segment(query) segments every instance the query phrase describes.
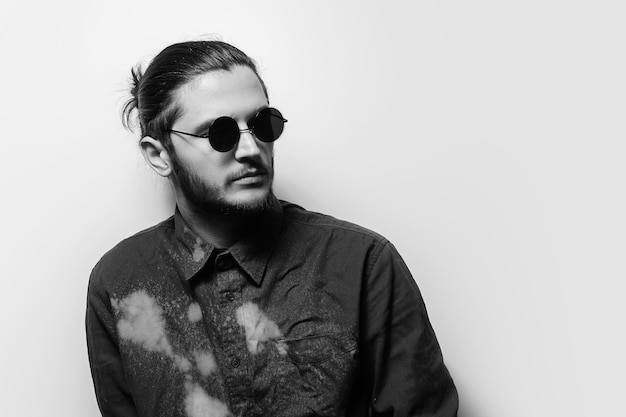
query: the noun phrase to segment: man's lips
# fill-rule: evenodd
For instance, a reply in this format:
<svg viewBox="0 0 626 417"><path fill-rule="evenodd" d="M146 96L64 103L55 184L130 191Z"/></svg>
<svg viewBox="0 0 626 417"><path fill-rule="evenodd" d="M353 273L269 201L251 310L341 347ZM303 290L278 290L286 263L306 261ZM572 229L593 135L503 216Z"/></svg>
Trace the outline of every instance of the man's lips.
<svg viewBox="0 0 626 417"><path fill-rule="evenodd" d="M242 180L248 178L255 178L267 175L267 171L263 169L256 169L254 170L249 170L242 172L238 173L233 176L231 181L237 181Z"/></svg>

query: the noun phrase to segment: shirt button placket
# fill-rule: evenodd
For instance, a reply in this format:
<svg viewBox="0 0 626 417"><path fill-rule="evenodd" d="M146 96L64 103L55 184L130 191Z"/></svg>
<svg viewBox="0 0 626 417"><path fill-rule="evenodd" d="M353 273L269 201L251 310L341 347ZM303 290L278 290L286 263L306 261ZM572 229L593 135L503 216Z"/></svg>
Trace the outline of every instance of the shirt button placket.
<svg viewBox="0 0 626 417"><path fill-rule="evenodd" d="M242 329L236 319L236 310L242 301L242 276L233 257L225 251L215 259L215 276L216 292L219 296L220 313L221 319L216 322L218 331L221 336L223 350L227 366L223 371L225 375L225 384L233 403L234 411L238 413L244 410L245 406L242 402L245 397L249 387L248 374L246 362L246 355L247 349L245 338L242 333Z"/></svg>

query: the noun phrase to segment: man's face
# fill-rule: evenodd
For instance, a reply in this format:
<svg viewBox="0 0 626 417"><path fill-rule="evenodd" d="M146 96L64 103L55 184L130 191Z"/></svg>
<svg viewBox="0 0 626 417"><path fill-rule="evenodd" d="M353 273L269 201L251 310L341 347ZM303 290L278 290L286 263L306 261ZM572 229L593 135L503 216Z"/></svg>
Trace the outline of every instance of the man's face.
<svg viewBox="0 0 626 417"><path fill-rule="evenodd" d="M207 213L243 214L261 211L265 207L272 193L273 167L273 144L259 141L249 132L241 133L239 141L231 151L219 152L213 149L208 140L175 133L171 134L172 150L171 157L176 194L179 204L192 204ZM205 134L212 121L221 116L228 116L236 120L241 130L249 128L247 124L262 108L269 106L260 81L248 66L237 66L228 71L212 71L199 76L181 87L177 92L177 103L182 113L171 129L197 134Z"/></svg>

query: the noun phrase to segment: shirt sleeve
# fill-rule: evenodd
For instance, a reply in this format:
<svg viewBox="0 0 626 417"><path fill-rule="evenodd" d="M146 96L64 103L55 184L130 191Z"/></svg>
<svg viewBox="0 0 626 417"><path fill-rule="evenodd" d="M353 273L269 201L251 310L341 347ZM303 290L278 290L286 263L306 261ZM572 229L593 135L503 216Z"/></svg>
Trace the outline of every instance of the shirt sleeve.
<svg viewBox="0 0 626 417"><path fill-rule="evenodd" d="M450 375L444 364L440 348L428 318L426 309L420 292L405 263L391 243L387 243L376 260L367 277L364 297L362 331L364 337L363 350L366 376L369 383L370 416L407 417L453 417L457 415L458 405L458 395Z"/></svg>
<svg viewBox="0 0 626 417"><path fill-rule="evenodd" d="M105 291L100 288L98 278L94 268L90 280L87 299L86 322L86 331L89 360L96 396L101 413L103 417L134 417L138 416L124 373L121 358L119 353L115 323L110 301Z"/></svg>

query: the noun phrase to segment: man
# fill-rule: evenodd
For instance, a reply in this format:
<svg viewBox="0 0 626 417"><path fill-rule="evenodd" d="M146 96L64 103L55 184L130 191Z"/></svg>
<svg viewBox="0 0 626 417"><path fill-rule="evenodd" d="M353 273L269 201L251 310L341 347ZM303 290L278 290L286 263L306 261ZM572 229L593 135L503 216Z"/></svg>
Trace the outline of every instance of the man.
<svg viewBox="0 0 626 417"><path fill-rule="evenodd" d="M141 130L140 150L154 172L171 180L178 208L171 218L120 243L96 264L89 283L86 323L90 363L100 410L105 417L159 416L214 417L237 416L456 416L458 401L455 387L446 369L417 286L394 247L382 237L366 229L277 200L273 194L273 142L281 135L286 121L278 110L269 106L268 94L252 60L233 46L221 42L203 41L174 44L157 55L144 72L133 70L132 98L124 109L126 124L136 109Z"/></svg>

